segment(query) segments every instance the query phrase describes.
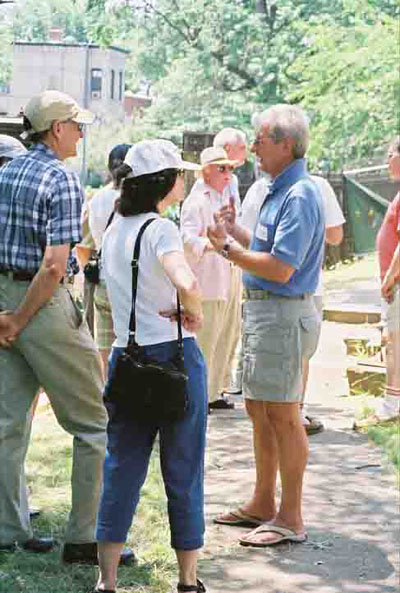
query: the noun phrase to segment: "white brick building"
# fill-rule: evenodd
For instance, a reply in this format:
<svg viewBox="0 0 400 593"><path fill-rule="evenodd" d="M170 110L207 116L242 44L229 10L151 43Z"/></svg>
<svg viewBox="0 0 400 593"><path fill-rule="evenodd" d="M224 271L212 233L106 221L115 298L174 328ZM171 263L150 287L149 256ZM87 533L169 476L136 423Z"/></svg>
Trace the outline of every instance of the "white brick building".
<svg viewBox="0 0 400 593"><path fill-rule="evenodd" d="M31 97L45 90L58 90L69 94L81 105L93 111L98 117L111 116L123 120L124 116L124 80L125 62L127 51L116 47L102 48L96 45L76 44L57 42L36 43L32 42L14 42L13 74L9 89L0 89L0 115L16 116Z"/></svg>

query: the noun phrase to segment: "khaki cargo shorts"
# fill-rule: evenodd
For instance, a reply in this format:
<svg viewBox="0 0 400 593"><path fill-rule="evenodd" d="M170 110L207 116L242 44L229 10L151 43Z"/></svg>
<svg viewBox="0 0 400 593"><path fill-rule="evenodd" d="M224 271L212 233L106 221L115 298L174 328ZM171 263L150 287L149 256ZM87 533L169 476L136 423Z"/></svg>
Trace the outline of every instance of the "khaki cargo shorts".
<svg viewBox="0 0 400 593"><path fill-rule="evenodd" d="M243 391L246 398L263 401L296 403L302 401L302 358L311 358L317 348L319 333L319 318L312 295L297 299L278 297L266 293L262 298L250 298L244 302L243 321ZM252 294L264 292L262 291L251 291Z"/></svg>

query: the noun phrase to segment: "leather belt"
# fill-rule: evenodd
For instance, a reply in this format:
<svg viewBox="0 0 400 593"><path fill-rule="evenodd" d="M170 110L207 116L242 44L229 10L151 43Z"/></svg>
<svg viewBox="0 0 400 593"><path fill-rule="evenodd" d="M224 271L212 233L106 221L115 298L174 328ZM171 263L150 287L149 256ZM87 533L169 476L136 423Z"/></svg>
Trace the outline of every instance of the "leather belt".
<svg viewBox="0 0 400 593"><path fill-rule="evenodd" d="M15 281L32 281L37 272L21 270L12 270L0 268L0 274L11 278ZM60 280L60 284L67 285L73 285L75 277L73 276L65 276Z"/></svg>
<svg viewBox="0 0 400 593"><path fill-rule="evenodd" d="M311 293L306 293L298 295L283 295L260 289L244 289L244 296L246 300L257 300L278 299L301 300L308 299L314 295Z"/></svg>

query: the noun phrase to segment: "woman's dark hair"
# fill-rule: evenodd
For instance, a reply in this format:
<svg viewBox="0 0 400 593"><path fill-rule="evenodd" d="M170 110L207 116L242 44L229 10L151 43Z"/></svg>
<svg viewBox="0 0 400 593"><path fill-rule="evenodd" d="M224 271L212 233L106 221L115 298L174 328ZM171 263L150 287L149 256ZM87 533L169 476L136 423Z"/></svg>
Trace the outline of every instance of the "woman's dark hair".
<svg viewBox="0 0 400 593"><path fill-rule="evenodd" d="M150 212L157 212L157 204L164 199L174 186L178 173L178 169L166 169L161 171L136 177L126 177L122 180L120 197L116 202L116 208L119 214L123 216L130 216Z"/></svg>
<svg viewBox="0 0 400 593"><path fill-rule="evenodd" d="M128 151L132 146L128 144L119 144L114 147L110 152L108 158L108 169L111 175L115 188L118 188L121 182L123 177L119 176L119 180L117 182L116 175L120 168L124 166L124 160L126 155Z"/></svg>
<svg viewBox="0 0 400 593"><path fill-rule="evenodd" d="M115 189L119 189L122 183L122 182L127 176L128 175L132 173L132 170L130 166L124 163L121 164L121 165L112 172L112 176Z"/></svg>

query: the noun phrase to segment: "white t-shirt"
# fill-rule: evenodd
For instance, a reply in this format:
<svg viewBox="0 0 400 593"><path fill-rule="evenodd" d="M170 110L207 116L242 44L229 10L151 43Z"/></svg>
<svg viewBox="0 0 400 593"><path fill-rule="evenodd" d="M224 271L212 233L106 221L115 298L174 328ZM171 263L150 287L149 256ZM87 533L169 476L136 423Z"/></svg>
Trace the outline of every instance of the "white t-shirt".
<svg viewBox="0 0 400 593"><path fill-rule="evenodd" d="M238 217L238 224L246 228L249 232L253 233L258 219L259 212L267 194L271 181L269 177L263 176L254 182L247 191L242 204L240 217Z"/></svg>
<svg viewBox="0 0 400 593"><path fill-rule="evenodd" d="M328 181L323 177L312 175L312 179L319 189L323 199L323 204L325 215L325 226L328 228L342 225L346 222L334 191ZM315 292L315 296L323 296L323 275L321 270L317 287Z"/></svg>
<svg viewBox="0 0 400 593"><path fill-rule="evenodd" d="M136 342L141 345L148 345L177 340L177 324L159 315L160 311L176 309L176 299L177 291L161 266L160 259L164 254L176 251L183 252L183 244L177 227L173 222L154 213L147 213L134 216L124 217L116 214L112 224L105 233L102 246L102 266L108 294L111 303L113 322L116 339L112 346L126 347L128 340L132 295L132 281L131 264L136 237L143 223L150 218L156 218L142 234L136 304ZM193 337L193 334L182 328L183 337Z"/></svg>
<svg viewBox="0 0 400 593"><path fill-rule="evenodd" d="M119 195L119 191L113 188L110 184L94 194L88 205L88 216L89 226L97 251L99 251L101 247L103 234L112 211L113 211L115 201Z"/></svg>

